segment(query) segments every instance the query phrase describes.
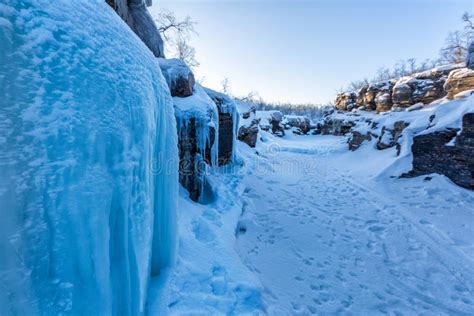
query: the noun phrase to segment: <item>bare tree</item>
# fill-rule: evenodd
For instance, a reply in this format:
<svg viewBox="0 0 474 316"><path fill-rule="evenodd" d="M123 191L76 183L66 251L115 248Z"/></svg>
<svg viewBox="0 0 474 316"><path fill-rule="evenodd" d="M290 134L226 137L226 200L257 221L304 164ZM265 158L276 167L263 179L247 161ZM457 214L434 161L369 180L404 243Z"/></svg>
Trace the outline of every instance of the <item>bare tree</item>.
<svg viewBox="0 0 474 316"><path fill-rule="evenodd" d="M442 61L449 63L457 63L464 62L468 51L468 47L470 43L474 40L474 18L472 14L465 12L462 16L462 20L464 24L463 30L454 31L449 33L447 37L445 42L445 46L440 50L440 57Z"/></svg>
<svg viewBox="0 0 474 316"><path fill-rule="evenodd" d="M175 16L174 12L164 9L162 9L155 20L157 24L158 29L167 45L165 47L167 55L176 58L182 59L191 69L198 67L200 63L196 60L196 56L195 48L190 45L189 42L190 38L194 35L199 35L195 29L196 22L194 21L188 16L181 20Z"/></svg>
<svg viewBox="0 0 474 316"><path fill-rule="evenodd" d="M474 24L473 20L474 18L472 14L468 12L465 12L462 17L462 19L465 25L465 30L469 32L470 31L474 31Z"/></svg>
<svg viewBox="0 0 474 316"><path fill-rule="evenodd" d="M446 62L451 63L459 63L464 61L466 57L468 44L469 44L467 39L462 32L458 31L449 33L446 39L445 46L441 49L440 54L441 59Z"/></svg>
<svg viewBox="0 0 474 316"><path fill-rule="evenodd" d="M194 69L200 65L195 56L195 48L189 45L187 39L181 36L179 36L171 40L169 44L174 52L175 57L183 60L190 68Z"/></svg>
<svg viewBox="0 0 474 316"><path fill-rule="evenodd" d="M229 78L225 77L221 82L221 91L225 94L229 95L230 93L231 88L230 86L230 82Z"/></svg>
<svg viewBox="0 0 474 316"><path fill-rule="evenodd" d="M418 68L416 58L410 58L406 60L407 66L408 67L407 71L410 73L414 73L418 71Z"/></svg>
<svg viewBox="0 0 474 316"><path fill-rule="evenodd" d="M392 71L391 73L390 69L384 66L378 69L376 76L373 81L378 82L388 80L392 78L393 78Z"/></svg>
<svg viewBox="0 0 474 316"><path fill-rule="evenodd" d="M352 91L356 91L369 84L369 80L366 78L362 79L364 80L358 80L350 82L348 86L348 90ZM344 89L343 89L341 90L346 90Z"/></svg>
<svg viewBox="0 0 474 316"><path fill-rule="evenodd" d="M190 16L186 16L183 20L178 20L173 12L165 9L162 9L158 14L158 16L155 20L157 24L158 29L163 36L164 40L169 41L173 38L177 36L187 37L193 34L197 35L198 34L195 29L196 22L191 19Z"/></svg>
<svg viewBox="0 0 474 316"><path fill-rule="evenodd" d="M252 91L247 94L248 95L238 97L234 97L238 100L243 102L257 104L263 102L262 98L260 96L257 91Z"/></svg>

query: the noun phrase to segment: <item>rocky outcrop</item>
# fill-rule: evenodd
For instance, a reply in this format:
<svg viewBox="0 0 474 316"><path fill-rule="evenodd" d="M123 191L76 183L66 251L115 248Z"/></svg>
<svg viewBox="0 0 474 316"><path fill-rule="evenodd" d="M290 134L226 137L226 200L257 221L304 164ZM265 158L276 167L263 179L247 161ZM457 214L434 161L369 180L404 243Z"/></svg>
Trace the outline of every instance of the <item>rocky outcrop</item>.
<svg viewBox="0 0 474 316"><path fill-rule="evenodd" d="M129 26L137 35L156 57L165 57L164 52L164 46L163 41L154 21L147 9L147 7L152 5L152 0L105 0Z"/></svg>
<svg viewBox="0 0 474 316"><path fill-rule="evenodd" d="M391 80L365 85L356 92L346 92L338 94L335 101L335 107L339 110L350 111L356 108L368 111L386 112L393 109L398 110L409 107L415 104L428 104L433 102L446 96L449 92L445 83L447 83L448 75L454 71L463 67L461 64L444 66L407 76L401 78L397 80ZM466 87L472 85L469 81L469 76L464 72L463 74L466 78L461 79L461 86L458 90L463 91L468 89ZM457 89L450 88L452 91Z"/></svg>
<svg viewBox="0 0 474 316"><path fill-rule="evenodd" d="M466 67L469 69L474 70L474 40L470 45L468 49L468 52L466 60Z"/></svg>
<svg viewBox="0 0 474 316"><path fill-rule="evenodd" d="M403 121L398 121L394 123L392 128L384 126L382 127L380 135L377 140L376 149L383 150L388 148L397 147L397 156L400 151L400 145L398 141L404 129L410 124Z"/></svg>
<svg viewBox="0 0 474 316"><path fill-rule="evenodd" d="M474 191L474 112L463 115L462 130L458 136L458 129L448 129L428 134L421 135L414 137L412 148L413 158L412 171L402 176L409 177L435 173L444 174L458 185L470 189Z"/></svg>
<svg viewBox="0 0 474 316"><path fill-rule="evenodd" d="M258 135L260 119L256 118L256 107L252 105L253 106L246 106L244 111L243 109L241 115L241 124L238 131L238 139L246 144L252 148L256 146Z"/></svg>
<svg viewBox="0 0 474 316"><path fill-rule="evenodd" d="M408 107L414 104L419 103L428 104L438 99L442 98L447 95L443 87L446 77L436 78L417 79L416 77L406 77L399 80L394 87L393 92L393 103L399 107Z"/></svg>
<svg viewBox="0 0 474 316"><path fill-rule="evenodd" d="M392 90L394 85L394 81L386 81L388 82L384 82L374 85L375 95L374 104L375 102L375 108L377 112L382 112L389 111L392 107L393 104L392 99Z"/></svg>
<svg viewBox="0 0 474 316"><path fill-rule="evenodd" d="M284 118L284 124L290 126L288 127L293 128L297 129L292 132L299 135L306 135L311 129L311 121L308 117L304 116L285 115Z"/></svg>
<svg viewBox="0 0 474 316"><path fill-rule="evenodd" d="M452 100L456 94L469 90L474 89L474 70L466 68L457 69L452 71L446 81L444 88L447 92L447 97Z"/></svg>
<svg viewBox="0 0 474 316"><path fill-rule="evenodd" d="M270 116L269 122L271 126L271 130L274 135L279 136L281 137L285 135L285 133L283 125L282 126L283 117L282 113L279 111L273 111Z"/></svg>
<svg viewBox="0 0 474 316"><path fill-rule="evenodd" d="M184 61L180 59L166 59L160 58L159 61L160 67L165 78L171 93L172 97L190 97L193 93L193 89L195 82L194 75L190 68L186 65Z"/></svg>
<svg viewBox="0 0 474 316"><path fill-rule="evenodd" d="M363 133L359 131L352 131L351 136L348 141L349 150L354 151L358 149L362 144L365 141L370 141L372 140L372 136L371 132Z"/></svg>
<svg viewBox="0 0 474 316"><path fill-rule="evenodd" d="M219 122L218 129L219 133L218 140L218 165L224 165L232 161L234 157L234 144L236 137L238 122L238 115L235 102L227 96L223 94L207 88L204 88L209 97L213 100L217 107Z"/></svg>
<svg viewBox="0 0 474 316"><path fill-rule="evenodd" d="M337 94L335 102L335 107L339 110L349 111L353 109L356 103L356 97L355 93L351 92L345 92L343 93Z"/></svg>
<svg viewBox="0 0 474 316"><path fill-rule="evenodd" d="M341 136L348 134L355 125L355 123L349 120L335 118L328 116L320 122L316 124L316 128L314 134L330 135Z"/></svg>

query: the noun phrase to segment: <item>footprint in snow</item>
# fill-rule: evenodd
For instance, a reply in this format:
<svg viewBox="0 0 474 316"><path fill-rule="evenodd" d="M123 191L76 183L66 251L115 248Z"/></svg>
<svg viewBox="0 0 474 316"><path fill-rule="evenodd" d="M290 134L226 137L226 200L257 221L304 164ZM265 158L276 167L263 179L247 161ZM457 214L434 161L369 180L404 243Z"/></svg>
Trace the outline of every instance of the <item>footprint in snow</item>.
<svg viewBox="0 0 474 316"><path fill-rule="evenodd" d="M368 230L374 233L380 233L384 231L385 231L385 227L379 226L372 226L368 228Z"/></svg>
<svg viewBox="0 0 474 316"><path fill-rule="evenodd" d="M198 241L206 243L210 243L214 241L215 240L215 236L214 232L210 229L209 225L203 220L201 219L197 219L199 220L193 220L192 224L195 237Z"/></svg>
<svg viewBox="0 0 474 316"><path fill-rule="evenodd" d="M213 294L216 295L220 296L225 294L227 286L226 275L226 271L223 267L216 265L213 269L212 273L211 284Z"/></svg>

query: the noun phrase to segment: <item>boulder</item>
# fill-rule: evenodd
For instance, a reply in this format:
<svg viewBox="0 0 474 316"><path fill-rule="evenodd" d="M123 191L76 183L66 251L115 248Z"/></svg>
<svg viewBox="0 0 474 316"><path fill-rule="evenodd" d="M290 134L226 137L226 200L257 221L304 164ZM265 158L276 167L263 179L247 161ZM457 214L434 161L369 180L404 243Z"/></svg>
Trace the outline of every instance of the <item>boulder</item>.
<svg viewBox="0 0 474 316"><path fill-rule="evenodd" d="M444 85L444 88L447 93L447 97L450 99L453 99L455 95L461 92L469 90L474 89L474 70L466 68L462 68L451 71Z"/></svg>
<svg viewBox="0 0 474 316"><path fill-rule="evenodd" d="M400 107L407 107L413 104L412 93L412 87L405 82L400 80L398 80L393 89L392 98L393 103Z"/></svg>
<svg viewBox="0 0 474 316"><path fill-rule="evenodd" d="M270 116L269 122L271 126L272 133L277 136L281 137L285 135L284 128L282 124L283 118L283 114L279 111L273 111Z"/></svg>
<svg viewBox="0 0 474 316"><path fill-rule="evenodd" d="M326 117L323 121L317 124L317 128L314 133L315 134L330 135L341 136L345 135L351 131L352 127L354 127L355 123L349 120L341 119L336 118Z"/></svg>
<svg viewBox="0 0 474 316"><path fill-rule="evenodd" d="M378 112L382 112L389 111L392 107L393 103L392 102L392 90L395 83L393 80L383 82L379 83L373 85L373 89L371 90L375 92L375 97L373 101L375 105L375 110Z"/></svg>
<svg viewBox="0 0 474 316"><path fill-rule="evenodd" d="M348 141L349 150L354 151L358 149L364 141L371 141L372 137L371 133L370 132L364 133L359 132L361 131L352 131L351 136Z"/></svg>
<svg viewBox="0 0 474 316"><path fill-rule="evenodd" d="M159 63L160 67L165 78L171 93L172 97L190 97L193 93L193 89L195 82L194 75L190 68L186 65L184 61L180 59L166 59L160 58Z"/></svg>
<svg viewBox="0 0 474 316"><path fill-rule="evenodd" d="M412 96L413 100L413 104L419 103L428 104L434 101L442 98L446 96L446 93L443 87L445 82L445 78L443 77L438 79L414 80L413 81L411 86L413 91Z"/></svg>
<svg viewBox="0 0 474 316"><path fill-rule="evenodd" d="M238 135L238 139L243 142L245 143L253 149L256 145L257 140L258 136L258 132L259 128L258 129L259 120L257 119L252 119L249 125L244 125L239 128Z"/></svg>
<svg viewBox="0 0 474 316"><path fill-rule="evenodd" d="M341 93L337 94L335 102L335 107L339 110L346 110L350 111L351 110L355 107L356 99L356 94L352 92L343 92L345 93Z"/></svg>
<svg viewBox="0 0 474 316"><path fill-rule="evenodd" d="M450 68L435 68L433 70L415 74L411 76L406 76L399 79L393 88L393 92L392 99L395 106L400 107L408 107L414 104L419 103L428 104L436 100L445 97L446 93L443 87L446 80L446 71L444 70Z"/></svg>
<svg viewBox="0 0 474 316"><path fill-rule="evenodd" d="M239 121L239 127L237 136L238 140L242 141L252 148L256 147L258 136L260 119L256 117L256 109L255 105L249 103L243 102L237 102L239 113L241 118ZM268 130L270 129L270 125L268 125Z"/></svg>
<svg viewBox="0 0 474 316"><path fill-rule="evenodd" d="M400 145L398 141L404 129L409 126L409 123L402 121L398 121L394 123L392 128L384 126L382 127L381 134L377 140L376 149L383 150L388 148L397 147L397 156L400 151Z"/></svg>
<svg viewBox="0 0 474 316"><path fill-rule="evenodd" d="M295 132L296 134L305 135L310 131L311 127L311 122L309 118L305 116L286 115L284 118L285 124L286 124L290 127L296 128L297 129Z"/></svg>

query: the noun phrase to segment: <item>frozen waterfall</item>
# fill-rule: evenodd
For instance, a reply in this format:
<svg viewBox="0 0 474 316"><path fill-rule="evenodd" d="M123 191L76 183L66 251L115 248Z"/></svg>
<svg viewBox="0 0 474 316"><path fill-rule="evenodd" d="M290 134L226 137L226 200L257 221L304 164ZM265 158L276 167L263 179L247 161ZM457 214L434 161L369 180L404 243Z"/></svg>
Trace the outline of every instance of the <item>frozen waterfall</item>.
<svg viewBox="0 0 474 316"><path fill-rule="evenodd" d="M0 282L0 315L22 314L133 315L144 313L149 278L173 262L176 244L176 210L178 183L177 133L171 97L156 60L146 47L103 0L24 0L4 0L0 5Z"/></svg>

